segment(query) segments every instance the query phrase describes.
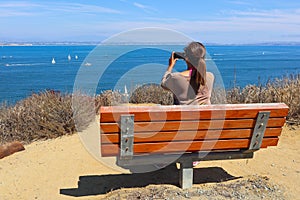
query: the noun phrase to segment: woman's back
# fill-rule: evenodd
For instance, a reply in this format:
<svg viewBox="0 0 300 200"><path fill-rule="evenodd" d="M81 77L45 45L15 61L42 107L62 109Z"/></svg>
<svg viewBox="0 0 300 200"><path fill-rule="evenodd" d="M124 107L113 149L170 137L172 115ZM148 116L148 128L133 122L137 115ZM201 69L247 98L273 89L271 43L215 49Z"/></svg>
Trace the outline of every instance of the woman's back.
<svg viewBox="0 0 300 200"><path fill-rule="evenodd" d="M207 72L206 75L207 82L205 86L203 86L199 87L198 91L196 93L190 82L190 78L189 76L185 76L181 73L172 73L167 71L163 77L161 84L162 86L163 87L169 90L173 93L174 97L174 104L179 105L211 104L210 103L210 98L214 80L214 76L211 72Z"/></svg>

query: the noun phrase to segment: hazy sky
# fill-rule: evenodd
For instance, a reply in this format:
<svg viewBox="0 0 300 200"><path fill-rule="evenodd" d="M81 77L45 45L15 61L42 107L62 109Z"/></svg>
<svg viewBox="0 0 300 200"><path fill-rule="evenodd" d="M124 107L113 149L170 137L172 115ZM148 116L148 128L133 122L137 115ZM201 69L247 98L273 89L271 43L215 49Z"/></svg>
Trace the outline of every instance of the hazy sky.
<svg viewBox="0 0 300 200"><path fill-rule="evenodd" d="M51 1L43 0L39 1L33 0L25 1L0 1L0 42L51 41L100 41L120 32L136 28L151 27L155 27L171 29L181 32L197 40L207 43L241 43L272 42L293 41L300 42L300 0L214 0L210 1L194 0L121 0L79 0L67 1L55 0Z"/></svg>

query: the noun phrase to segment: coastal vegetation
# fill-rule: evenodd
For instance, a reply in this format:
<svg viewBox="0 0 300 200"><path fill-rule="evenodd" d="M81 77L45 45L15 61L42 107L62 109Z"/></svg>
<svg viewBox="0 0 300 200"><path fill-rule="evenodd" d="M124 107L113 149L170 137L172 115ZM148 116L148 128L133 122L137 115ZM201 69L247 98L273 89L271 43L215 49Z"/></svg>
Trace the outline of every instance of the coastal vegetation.
<svg viewBox="0 0 300 200"><path fill-rule="evenodd" d="M133 92L127 96L117 91L108 90L94 97L78 93L72 94L64 94L57 91L49 91L49 90L34 94L25 99L20 101L13 105L2 104L0 107L0 145L9 142L17 140L25 143L29 143L33 141L54 138L64 135L71 134L85 129L98 113L100 106L116 105L128 103L132 103L136 104L145 103L168 105L174 104L171 93L163 89L159 85L151 84L139 87ZM288 124L300 125L300 74L296 74L268 81L267 84L248 85L242 88L237 86L222 92L216 88L212 91L212 103L228 103L232 104L245 103L261 103L284 102L289 106L289 113L287 119ZM222 96L226 92L226 99ZM71 106L75 104L81 106Z"/></svg>

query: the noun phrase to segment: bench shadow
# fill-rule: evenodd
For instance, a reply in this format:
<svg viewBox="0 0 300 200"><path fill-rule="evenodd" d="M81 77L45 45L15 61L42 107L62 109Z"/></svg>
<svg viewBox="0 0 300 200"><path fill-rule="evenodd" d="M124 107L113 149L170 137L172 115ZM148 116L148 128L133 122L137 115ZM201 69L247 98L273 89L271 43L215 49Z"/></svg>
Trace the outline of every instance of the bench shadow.
<svg viewBox="0 0 300 200"><path fill-rule="evenodd" d="M80 176L78 183L78 188L72 188L60 189L60 194L76 197L105 194L111 191L116 190L122 188L127 188L144 187L151 184L169 184L174 185L179 187L179 171L175 165L171 165L166 168L151 172L145 173L124 174L112 175L102 175ZM219 167L211 167L207 168L194 168L194 177L193 184L214 183L222 182L237 179L242 177L236 177L229 174L223 169Z"/></svg>

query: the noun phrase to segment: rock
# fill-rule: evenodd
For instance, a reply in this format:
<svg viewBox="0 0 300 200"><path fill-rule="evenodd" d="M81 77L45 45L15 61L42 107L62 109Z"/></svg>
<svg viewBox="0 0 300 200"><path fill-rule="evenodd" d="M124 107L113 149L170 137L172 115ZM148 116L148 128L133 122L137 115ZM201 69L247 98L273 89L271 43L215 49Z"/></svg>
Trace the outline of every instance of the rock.
<svg viewBox="0 0 300 200"><path fill-rule="evenodd" d="M17 141L13 142L0 146L0 159L1 159L7 156L14 154L16 152L25 150L25 149L22 143Z"/></svg>

